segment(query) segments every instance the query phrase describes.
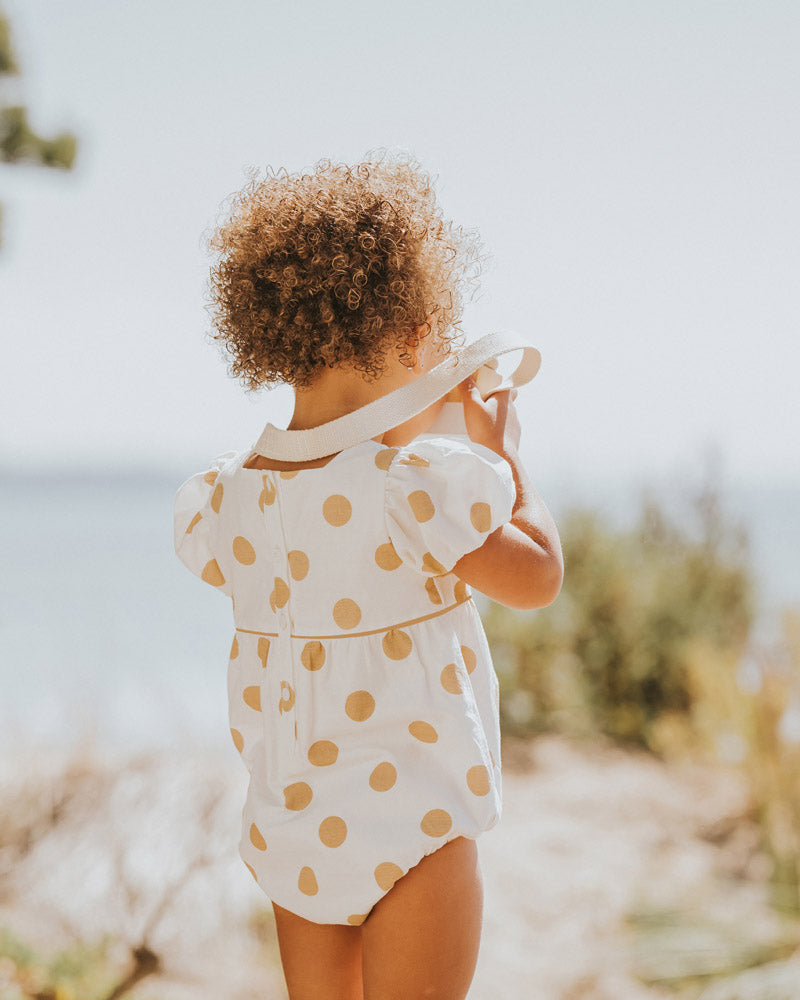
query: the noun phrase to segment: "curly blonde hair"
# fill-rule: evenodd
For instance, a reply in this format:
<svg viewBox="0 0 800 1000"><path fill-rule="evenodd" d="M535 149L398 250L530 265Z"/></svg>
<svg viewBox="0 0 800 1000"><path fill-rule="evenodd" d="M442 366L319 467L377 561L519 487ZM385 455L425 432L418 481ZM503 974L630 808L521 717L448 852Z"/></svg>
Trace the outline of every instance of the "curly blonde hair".
<svg viewBox="0 0 800 1000"><path fill-rule="evenodd" d="M321 159L310 174L268 171L262 180L253 172L247 185L231 197L227 217L212 231L207 244L215 256L209 286L209 309L215 329L211 337L220 342L231 359L231 373L252 390L278 382L306 388L325 367L350 367L370 382L385 374L388 351L413 347L432 330L428 319L434 315L441 352L448 355L461 336L459 324L466 288L476 285L484 257L478 234L442 219L431 178L411 155L380 152L353 166ZM426 325L422 338L413 329Z"/></svg>

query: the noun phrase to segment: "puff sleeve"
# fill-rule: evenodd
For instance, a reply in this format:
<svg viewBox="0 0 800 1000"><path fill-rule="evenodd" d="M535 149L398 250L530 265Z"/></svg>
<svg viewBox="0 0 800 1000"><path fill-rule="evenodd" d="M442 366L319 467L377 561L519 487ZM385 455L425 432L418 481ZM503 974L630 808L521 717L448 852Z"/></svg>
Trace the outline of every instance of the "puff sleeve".
<svg viewBox="0 0 800 1000"><path fill-rule="evenodd" d="M486 447L445 438L433 438L417 441L398 449L388 468L385 486L385 521L389 537L399 557L421 573L433 576L448 573L463 555L481 546L489 534L510 520L516 498L516 488L509 463Z"/></svg>
<svg viewBox="0 0 800 1000"><path fill-rule="evenodd" d="M217 481L222 467L234 453L227 453L213 461L208 470L192 476L181 485L176 494L174 504L174 547L179 558L189 569L203 580L227 594L231 593L230 583L225 577L215 555L215 527L224 485Z"/></svg>

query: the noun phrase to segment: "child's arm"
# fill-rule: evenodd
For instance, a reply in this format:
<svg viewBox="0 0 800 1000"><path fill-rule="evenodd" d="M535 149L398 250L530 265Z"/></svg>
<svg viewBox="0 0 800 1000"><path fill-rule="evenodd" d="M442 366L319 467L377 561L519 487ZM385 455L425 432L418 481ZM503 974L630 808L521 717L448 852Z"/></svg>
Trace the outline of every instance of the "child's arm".
<svg viewBox="0 0 800 1000"><path fill-rule="evenodd" d="M462 557L452 569L457 576L487 596L509 607L520 609L543 607L553 602L559 593L563 576L563 561L557 528L547 508L531 484L518 453L520 426L512 400L517 392L501 391L484 401L469 379L462 387L465 420L470 438L504 458L512 469L517 492L511 520L488 536L483 545Z"/></svg>

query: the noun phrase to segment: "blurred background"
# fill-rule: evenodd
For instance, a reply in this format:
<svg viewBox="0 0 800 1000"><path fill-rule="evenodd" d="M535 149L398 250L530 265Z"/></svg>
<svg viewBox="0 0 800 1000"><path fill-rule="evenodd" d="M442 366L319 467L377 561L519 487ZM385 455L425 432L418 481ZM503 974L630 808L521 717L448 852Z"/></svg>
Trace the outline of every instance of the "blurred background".
<svg viewBox="0 0 800 1000"><path fill-rule="evenodd" d="M0 774L0 997L75 1000L284 997L270 908L234 855L245 774L229 744L224 681L232 618L225 599L189 575L172 554L171 501L178 484L222 451L247 448L267 420L284 427L293 408L290 389L246 395L207 338L205 233L250 166L307 170L322 156L353 163L377 146L411 150L436 177L444 214L479 230L492 257L462 321L465 331L519 330L543 351L542 372L519 396L523 459L561 526L567 566L563 595L544 612L516 613L479 599L501 683L506 805L502 823L480 840L487 894L484 940L471 998L566 1000L800 998L800 477L797 372L800 361L800 115L800 8L786 2L573 2L295 3L3 0L0 6L0 513Z"/></svg>

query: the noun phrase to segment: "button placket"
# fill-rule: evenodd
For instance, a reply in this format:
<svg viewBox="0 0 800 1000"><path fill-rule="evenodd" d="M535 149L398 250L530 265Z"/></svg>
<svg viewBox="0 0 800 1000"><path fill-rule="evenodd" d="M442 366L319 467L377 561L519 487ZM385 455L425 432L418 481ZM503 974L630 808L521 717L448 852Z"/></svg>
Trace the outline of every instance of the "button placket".
<svg viewBox="0 0 800 1000"><path fill-rule="evenodd" d="M291 706L280 713L292 727L293 735L293 744L296 751L298 740L297 711L297 691L296 676L291 637L292 622L290 613L291 599L291 586L288 585L288 599L282 608L277 608L278 644L278 659L282 666L288 660L290 666L289 677L282 680L291 687ZM270 478L274 494L274 504L278 515L277 520L282 546L276 542L272 545L271 552L276 572L287 584L291 577L289 571L287 548L284 527L281 491L277 474L271 471Z"/></svg>
<svg viewBox="0 0 800 1000"><path fill-rule="evenodd" d="M280 699L282 693L280 683L280 678L276 676L275 663L280 661L280 650L281 638L279 633L271 641L266 660L262 662L261 685L262 724L264 728L264 747L269 748L271 740L271 731L274 726L273 712L277 706L277 713L281 715L280 702L273 699ZM272 472L266 471L261 474L261 487L258 499L258 506L261 514L264 533L267 540L272 536L276 519L273 513L273 508L275 501L275 482ZM275 559L278 549L273 543L267 550L267 558L277 566ZM267 755L265 762L267 773L272 773L277 763Z"/></svg>

